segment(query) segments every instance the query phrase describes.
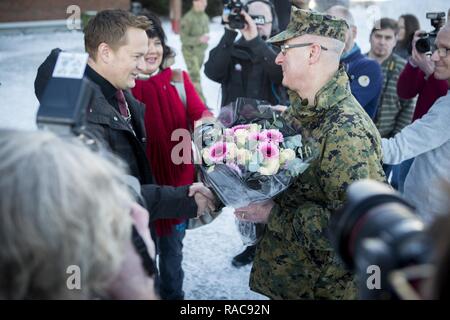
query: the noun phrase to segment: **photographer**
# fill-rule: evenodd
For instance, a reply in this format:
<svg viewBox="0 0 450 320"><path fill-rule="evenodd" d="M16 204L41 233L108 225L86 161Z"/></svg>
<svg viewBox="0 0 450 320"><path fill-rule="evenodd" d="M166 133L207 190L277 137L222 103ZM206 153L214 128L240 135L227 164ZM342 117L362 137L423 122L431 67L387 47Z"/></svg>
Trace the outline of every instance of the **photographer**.
<svg viewBox="0 0 450 320"><path fill-rule="evenodd" d="M236 100L237 97L243 97L269 101L273 105L285 105L287 101L285 90L281 87L282 69L274 63L277 53L265 41L272 34L278 32L277 19L273 5L268 1L257 0L248 2L248 14L243 7L238 13L225 11L222 17L225 25L225 33L217 46L211 50L208 60L205 64L205 74L212 80L222 84L222 107ZM243 27L239 31L243 36L235 42L238 32L232 29L234 20L242 21ZM258 17L258 22L254 21L251 17Z"/></svg>
<svg viewBox="0 0 450 320"><path fill-rule="evenodd" d="M144 105L135 100L127 90L135 86L135 80L145 66L144 57L148 50L148 40L145 30L151 25L146 17L137 17L124 10L106 10L99 13L90 20L84 31L85 35L85 45L89 58L85 73L88 79L92 81L94 88L94 96L90 104L87 114L87 130L127 164L131 175L135 176L141 184L141 191L152 221L159 218L191 218L203 214L205 210L212 210L214 206L213 201L214 197L210 190L200 184L195 184L190 186L176 187L155 185L145 152L145 148L147 140L144 123ZM35 83L36 94L39 100L52 72L59 50L53 50L51 54L39 68Z"/></svg>
<svg viewBox="0 0 450 320"><path fill-rule="evenodd" d="M27 132L4 130L0 132L0 220L0 299L151 299L155 298L154 281L142 266L142 262L131 241L133 220L137 231L146 243L150 257L154 257L154 247L148 229L148 212L136 205L127 188L122 182L124 164L117 160L117 165L92 152L76 139L70 143L48 132ZM78 267L79 273L71 273L74 267ZM70 284L76 285L71 290Z"/></svg>
<svg viewBox="0 0 450 320"><path fill-rule="evenodd" d="M417 40L419 40L424 31L416 31L411 44L412 50L412 54L399 77L397 84L397 92L400 98L405 99L410 99L417 96L417 100L413 117L412 122L423 117L434 103L437 99L447 94L448 88L448 81L436 79L434 75L434 64L429 54L418 52L416 46ZM398 191L404 192L404 182L413 160L411 159L401 163L398 174Z"/></svg>
<svg viewBox="0 0 450 320"><path fill-rule="evenodd" d="M395 164L416 157L406 178L404 188L404 197L417 207L417 212L428 222L432 220L440 213L444 212L443 205L445 198L436 188L442 180L450 182L450 132L448 128L448 122L450 118L450 95L447 90L447 95L438 99L424 116L403 129L391 139L382 139L383 151L383 162L389 164ZM446 24L439 32L436 39L436 47L430 59L434 64L434 77L438 80L445 80L450 84L450 25Z"/></svg>

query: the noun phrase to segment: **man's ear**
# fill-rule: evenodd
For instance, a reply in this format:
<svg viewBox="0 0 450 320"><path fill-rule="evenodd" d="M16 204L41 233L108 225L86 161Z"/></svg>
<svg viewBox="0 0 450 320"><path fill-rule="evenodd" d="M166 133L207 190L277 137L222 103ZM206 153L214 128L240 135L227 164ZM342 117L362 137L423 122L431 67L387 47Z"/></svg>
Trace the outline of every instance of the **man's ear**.
<svg viewBox="0 0 450 320"><path fill-rule="evenodd" d="M309 63L310 65L315 64L319 61L319 58L322 50L319 44L314 44L310 46L309 53L310 54L309 59Z"/></svg>
<svg viewBox="0 0 450 320"><path fill-rule="evenodd" d="M108 44L104 43L100 43L98 47L97 54L98 59L99 59L105 64L110 64L113 58L113 53L111 48Z"/></svg>

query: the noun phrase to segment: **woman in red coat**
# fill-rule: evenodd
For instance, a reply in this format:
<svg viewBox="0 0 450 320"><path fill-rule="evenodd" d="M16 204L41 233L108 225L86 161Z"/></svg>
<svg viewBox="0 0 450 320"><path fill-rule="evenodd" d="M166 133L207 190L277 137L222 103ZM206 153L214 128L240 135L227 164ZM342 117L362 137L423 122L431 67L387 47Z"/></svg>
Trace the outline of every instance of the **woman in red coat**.
<svg viewBox="0 0 450 320"><path fill-rule="evenodd" d="M146 152L157 183L161 185L180 186L193 184L194 180L194 165L190 163L175 164L171 158L172 149L181 141L171 141L172 133L176 130L193 128L194 122L205 116L212 116L197 93L187 73L182 71L185 96L185 104L182 100L176 88L172 83L174 71L169 67L165 67L174 56L173 51L165 44L166 38L159 19L154 14L147 14L153 25L146 31L149 39L149 50L145 57L146 67L144 73L150 76L147 80L138 80L132 92L135 97L146 105L145 118L145 125L148 139ZM182 243L185 233L186 221L177 219L162 219L156 221L152 227L157 245L159 257L160 285L160 293L162 298L171 300L184 298L182 287L184 274L181 266L182 258Z"/></svg>

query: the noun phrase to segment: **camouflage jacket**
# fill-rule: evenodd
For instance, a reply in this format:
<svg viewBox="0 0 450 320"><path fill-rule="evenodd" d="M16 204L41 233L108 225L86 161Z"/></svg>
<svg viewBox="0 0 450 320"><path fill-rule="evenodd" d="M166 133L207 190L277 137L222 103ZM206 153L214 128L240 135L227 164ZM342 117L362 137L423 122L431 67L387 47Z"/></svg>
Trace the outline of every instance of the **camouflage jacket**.
<svg viewBox="0 0 450 320"><path fill-rule="evenodd" d="M348 77L341 68L330 81L318 92L313 106L302 104L301 98L294 92L290 92L291 107L286 115L286 119L302 134L305 143L310 145L316 152L317 156L308 169L283 193L275 199L276 204L272 211L263 237L258 247L251 274L250 285L253 290L275 299L329 299L354 298L356 293L353 277L339 262L327 238L327 228L330 214L344 203L346 188L353 182L365 178L386 181L381 164L382 157L380 136L373 122L350 92Z"/></svg>
<svg viewBox="0 0 450 320"><path fill-rule="evenodd" d="M203 35L209 33L209 19L208 15L204 12L197 12L192 9L182 17L181 22L181 27L180 38L182 43L183 49L190 48L193 50L196 48L201 48L199 49L204 50L207 48L207 44L200 43L199 38Z"/></svg>

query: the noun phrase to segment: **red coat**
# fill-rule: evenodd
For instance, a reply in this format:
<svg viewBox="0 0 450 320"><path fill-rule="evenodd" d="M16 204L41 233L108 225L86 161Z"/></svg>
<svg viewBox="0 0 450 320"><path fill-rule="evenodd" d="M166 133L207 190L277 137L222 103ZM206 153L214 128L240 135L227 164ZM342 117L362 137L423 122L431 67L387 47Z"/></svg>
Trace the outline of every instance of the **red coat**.
<svg viewBox="0 0 450 320"><path fill-rule="evenodd" d="M132 90L133 95L140 101L146 105L145 116L145 126L148 140L146 152L151 167L156 180L158 184L163 185L178 186L189 185L193 183L195 173L193 164L174 164L171 158L171 152L174 146L180 143L179 141L171 141L172 132L177 129L183 128L188 130L188 114L192 128L195 121L206 115L211 115L197 93L187 73L183 72L184 83L186 94L186 108L183 104L176 88L171 84L172 70L168 68L146 80L137 80L136 85ZM162 219L157 222L157 230L160 235L166 233L161 229L166 229L161 226ZM175 220L166 226L180 222Z"/></svg>
<svg viewBox="0 0 450 320"><path fill-rule="evenodd" d="M414 98L418 93L418 97L412 121L415 121L425 115L437 99L447 94L448 88L448 84L446 80L437 80L432 74L426 81L424 72L418 67L415 68L408 62L400 75L397 84L397 92L400 98L405 99L409 99Z"/></svg>

